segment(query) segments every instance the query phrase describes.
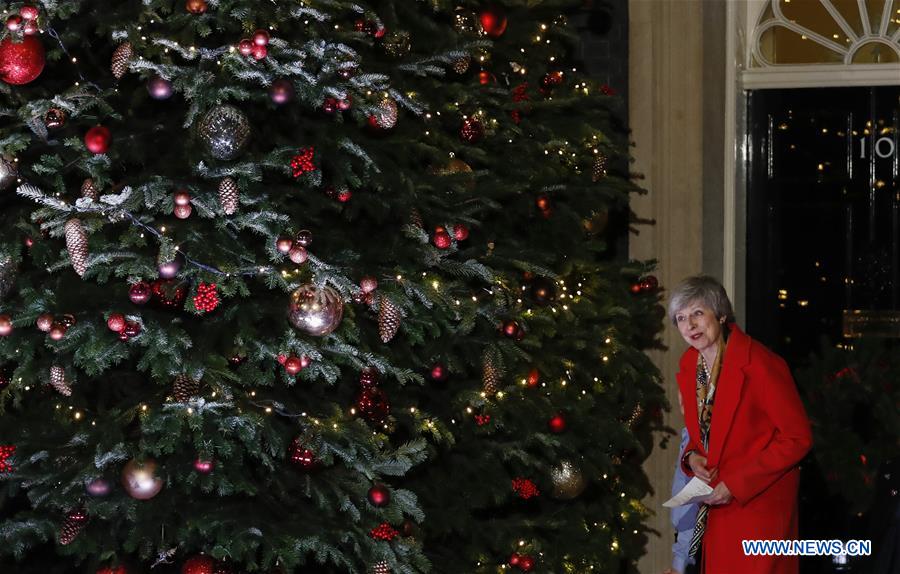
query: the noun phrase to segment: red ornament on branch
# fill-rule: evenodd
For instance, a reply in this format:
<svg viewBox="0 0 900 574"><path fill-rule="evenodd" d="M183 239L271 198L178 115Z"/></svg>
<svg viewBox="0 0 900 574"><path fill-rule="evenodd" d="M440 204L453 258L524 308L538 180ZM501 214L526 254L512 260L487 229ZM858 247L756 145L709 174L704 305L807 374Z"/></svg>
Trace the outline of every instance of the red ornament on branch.
<svg viewBox="0 0 900 574"><path fill-rule="evenodd" d="M109 148L111 139L111 133L109 129L102 125L98 125L91 128L87 131L84 137L84 143L88 150L95 154L103 154L107 152Z"/></svg>
<svg viewBox="0 0 900 574"><path fill-rule="evenodd" d="M390 541L399 536L399 532L388 523L382 523L370 531L370 536L374 539L379 540Z"/></svg>
<svg viewBox="0 0 900 574"><path fill-rule="evenodd" d="M467 239L469 235L469 230L467 226L463 224L458 224L453 225L453 235L457 241L463 241Z"/></svg>
<svg viewBox="0 0 900 574"><path fill-rule="evenodd" d="M125 328L126 322L125 318L122 314L118 313L113 313L109 315L107 321L107 325L110 330L116 332L120 332Z"/></svg>
<svg viewBox="0 0 900 574"><path fill-rule="evenodd" d="M219 304L219 300L216 288L216 284L208 284L202 281L198 286L197 293L193 299L194 306L198 311L205 312L212 312Z"/></svg>
<svg viewBox="0 0 900 574"><path fill-rule="evenodd" d="M540 373L537 368L532 368L529 372L526 382L527 386L531 388L535 387L539 384L540 378Z"/></svg>
<svg viewBox="0 0 900 574"><path fill-rule="evenodd" d="M552 417L548 422L548 424L550 431L556 434L564 432L566 428L566 421L564 417L560 412Z"/></svg>
<svg viewBox="0 0 900 574"><path fill-rule="evenodd" d="M383 485L377 484L369 489L367 496L369 503L376 507L383 507L390 503L390 491Z"/></svg>
<svg viewBox="0 0 900 574"><path fill-rule="evenodd" d="M303 445L299 437L293 440L288 450L288 457L291 463L302 470L312 470L317 464L313 451Z"/></svg>
<svg viewBox="0 0 900 574"><path fill-rule="evenodd" d="M314 163L314 146L303 148L301 148L299 153L292 158L291 165L293 177L298 178L308 172L314 171L317 169Z"/></svg>
<svg viewBox="0 0 900 574"><path fill-rule="evenodd" d="M496 6L490 6L481 11L479 15L479 21L485 34L494 38L500 37L505 31L508 23L507 18L500 7Z"/></svg>
<svg viewBox="0 0 900 574"><path fill-rule="evenodd" d="M200 555L188 559L183 565L181 570L182 574L215 574L216 563L210 556Z"/></svg>
<svg viewBox="0 0 900 574"><path fill-rule="evenodd" d="M448 249L451 245L452 241L450 236L446 229L442 227L436 227L434 235L432 239L433 244L439 249Z"/></svg>
<svg viewBox="0 0 900 574"><path fill-rule="evenodd" d="M518 496L526 500L541 495L535 484L529 479L523 477L519 477L512 480L512 489Z"/></svg>
<svg viewBox="0 0 900 574"><path fill-rule="evenodd" d="M11 445L4 445L0 447L0 473L8 473L14 469L9 461L9 459L15 452L17 446Z"/></svg>
<svg viewBox="0 0 900 574"><path fill-rule="evenodd" d="M477 414L473 416L475 421L478 426L483 426L489 423L491 419L491 416L486 414Z"/></svg>
<svg viewBox="0 0 900 574"><path fill-rule="evenodd" d="M484 125L476 118L470 117L464 120L460 130L460 136L463 141L471 144L476 143L482 139L485 133Z"/></svg>
<svg viewBox="0 0 900 574"><path fill-rule="evenodd" d="M40 75L45 65L45 50L39 39L32 35L26 35L21 42L14 42L10 35L0 42L0 80L8 84L19 85L30 83Z"/></svg>

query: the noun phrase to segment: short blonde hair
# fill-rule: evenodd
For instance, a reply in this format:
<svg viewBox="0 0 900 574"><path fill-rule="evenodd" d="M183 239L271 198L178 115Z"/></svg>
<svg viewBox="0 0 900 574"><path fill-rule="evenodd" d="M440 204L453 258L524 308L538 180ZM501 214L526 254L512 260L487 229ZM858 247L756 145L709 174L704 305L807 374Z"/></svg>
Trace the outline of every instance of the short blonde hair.
<svg viewBox="0 0 900 574"><path fill-rule="evenodd" d="M712 277L704 275L697 275L686 278L673 290L669 300L668 309L668 315L673 324L676 324L675 314L693 302L701 302L713 311L717 318L725 318L726 323L735 322L735 317L731 303L724 288L719 281Z"/></svg>

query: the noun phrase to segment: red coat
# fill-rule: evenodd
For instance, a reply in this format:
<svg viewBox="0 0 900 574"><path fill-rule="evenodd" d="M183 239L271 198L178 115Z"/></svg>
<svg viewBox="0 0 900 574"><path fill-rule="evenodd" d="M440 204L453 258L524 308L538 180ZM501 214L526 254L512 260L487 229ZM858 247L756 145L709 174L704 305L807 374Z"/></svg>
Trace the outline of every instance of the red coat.
<svg viewBox="0 0 900 574"><path fill-rule="evenodd" d="M810 449L812 442L810 426L788 367L782 358L731 325L731 330L715 392L708 453L701 447L696 398L696 369L699 352L691 347L683 354L677 379L683 401L686 424L690 437L687 449L694 449L708 457L708 468L718 468L717 482L724 481L734 498L730 503L711 507L703 543L704 573L709 574L797 574L799 565L797 557L777 556L744 556L741 541L746 539L777 540L796 540L798 532L798 511L797 498L799 478L798 463Z"/></svg>

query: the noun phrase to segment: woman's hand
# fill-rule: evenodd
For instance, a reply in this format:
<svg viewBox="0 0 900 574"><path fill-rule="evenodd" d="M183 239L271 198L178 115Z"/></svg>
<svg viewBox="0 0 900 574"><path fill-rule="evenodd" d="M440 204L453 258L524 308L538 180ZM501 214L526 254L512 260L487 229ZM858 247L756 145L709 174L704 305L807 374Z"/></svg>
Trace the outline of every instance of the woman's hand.
<svg viewBox="0 0 900 574"><path fill-rule="evenodd" d="M726 505L734 499L724 481L718 483L715 487L710 497L705 503L709 505Z"/></svg>
<svg viewBox="0 0 900 574"><path fill-rule="evenodd" d="M717 473L717 469L710 471L706 466L707 462L707 458L695 452L694 452L689 455L687 462L695 476L707 483L715 479Z"/></svg>

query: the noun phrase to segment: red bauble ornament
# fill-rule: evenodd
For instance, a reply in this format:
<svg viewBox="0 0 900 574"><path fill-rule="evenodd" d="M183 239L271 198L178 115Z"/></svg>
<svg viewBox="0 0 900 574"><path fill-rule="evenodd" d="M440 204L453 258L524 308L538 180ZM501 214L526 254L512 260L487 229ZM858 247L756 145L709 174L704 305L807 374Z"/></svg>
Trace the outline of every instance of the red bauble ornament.
<svg viewBox="0 0 900 574"><path fill-rule="evenodd" d="M151 291L155 302L164 308L171 309L176 309L181 307L186 296L186 290L183 284L176 280L172 279L167 280L161 279L153 282L151 286Z"/></svg>
<svg viewBox="0 0 900 574"><path fill-rule="evenodd" d="M304 447L300 439L301 438L295 438L292 442L288 450L288 457L291 463L303 470L312 470L317 464L314 454L310 449Z"/></svg>
<svg viewBox="0 0 900 574"><path fill-rule="evenodd" d="M652 275L648 275L640 281L640 286L642 291L650 292L655 291L658 287L658 281L656 277Z"/></svg>
<svg viewBox="0 0 900 574"><path fill-rule="evenodd" d="M534 368L529 371L528 376L526 380L527 387L535 387L539 384L540 378L540 374L538 369Z"/></svg>
<svg viewBox="0 0 900 574"><path fill-rule="evenodd" d="M564 432L566 428L566 421L564 417L560 412L552 417L548 420L548 425L551 432L558 434Z"/></svg>
<svg viewBox="0 0 900 574"><path fill-rule="evenodd" d="M442 381L446 378L448 373L446 368L443 364L439 363L435 363L431 368L430 373L429 373L432 380L437 381Z"/></svg>
<svg viewBox="0 0 900 574"><path fill-rule="evenodd" d="M250 56L253 50L254 44L252 40L244 38L238 44L238 50L242 55L246 56Z"/></svg>
<svg viewBox="0 0 900 574"><path fill-rule="evenodd" d="M188 205L175 205L173 212L176 218L181 219L187 219L191 215L192 211L192 207L189 203Z"/></svg>
<svg viewBox="0 0 900 574"><path fill-rule="evenodd" d="M27 6L23 6L19 9L19 13L23 19L29 21L37 19L39 16L39 9L34 6Z"/></svg>
<svg viewBox="0 0 900 574"><path fill-rule="evenodd" d="M296 375L302 370L303 366L300 358L294 356L289 356L283 364L285 371L290 375Z"/></svg>
<svg viewBox="0 0 900 574"><path fill-rule="evenodd" d="M536 199L535 203L538 208L543 211L549 210L551 207L550 198L546 195L541 195Z"/></svg>
<svg viewBox="0 0 900 574"><path fill-rule="evenodd" d="M432 241L435 246L439 249L446 249L450 247L452 243L451 237L447 231L442 227L438 227L435 231Z"/></svg>
<svg viewBox="0 0 900 574"><path fill-rule="evenodd" d="M516 336L520 328L518 323L513 320L509 320L503 323L502 330L504 332L502 333L508 337L512 338Z"/></svg>
<svg viewBox="0 0 900 574"><path fill-rule="evenodd" d="M509 558L508 563L510 566L518 566L520 562L521 558L519 554L517 553L512 553Z"/></svg>
<svg viewBox="0 0 900 574"><path fill-rule="evenodd" d="M527 572L532 570L534 566L534 559L530 556L522 556L519 563L519 567L523 572Z"/></svg>
<svg viewBox="0 0 900 574"><path fill-rule="evenodd" d="M144 304L148 302L151 296L151 290L150 285L145 282L140 282L133 285L129 288L129 297L132 302L136 304Z"/></svg>
<svg viewBox="0 0 900 574"><path fill-rule="evenodd" d="M208 7L206 0L187 0L185 5L186 9L189 13L196 14L201 14L205 13Z"/></svg>
<svg viewBox="0 0 900 574"><path fill-rule="evenodd" d="M125 318L122 314L118 313L113 313L109 315L107 321L107 325L110 330L116 332L120 332L124 329L126 322Z"/></svg>
<svg viewBox="0 0 900 574"><path fill-rule="evenodd" d="M91 127L84 136L84 143L88 150L95 154L103 154L108 151L111 139L111 133L109 129L101 125Z"/></svg>
<svg viewBox="0 0 900 574"><path fill-rule="evenodd" d="M348 202L352 197L352 191L347 188L342 188L337 194L337 198L339 202L344 203Z"/></svg>
<svg viewBox="0 0 900 574"><path fill-rule="evenodd" d="M216 288L216 284L208 284L202 281L198 286L197 293L193 299L194 306L198 311L205 312L212 312L219 304L219 300Z"/></svg>
<svg viewBox="0 0 900 574"><path fill-rule="evenodd" d="M38 38L32 35L26 35L21 42L13 42L12 38L8 36L0 42L0 80L6 83L14 85L21 85L29 83L36 79L41 73L45 64L45 53L43 45Z"/></svg>
<svg viewBox="0 0 900 574"><path fill-rule="evenodd" d="M493 78L493 76L489 71L481 70L478 75L479 83L482 85L486 85L490 83Z"/></svg>
<svg viewBox="0 0 900 574"><path fill-rule="evenodd" d="M638 282L637 283L633 283L630 287L630 292L633 294L637 294L641 292L641 284L642 283Z"/></svg>
<svg viewBox="0 0 900 574"><path fill-rule="evenodd" d="M378 372L375 368L367 367L361 371L359 383L362 388L367 389L376 387L380 381L380 377Z"/></svg>
<svg viewBox="0 0 900 574"><path fill-rule="evenodd" d="M259 29L254 32L251 38L254 44L258 46L266 46L269 44L270 36L265 30Z"/></svg>
<svg viewBox="0 0 900 574"><path fill-rule="evenodd" d="M127 340L130 338L138 336L141 332L141 324L135 321L126 321L124 328L120 331L120 340Z"/></svg>
<svg viewBox="0 0 900 574"><path fill-rule="evenodd" d="M51 326L48 334L51 339L55 341L58 341L64 338L67 330L66 326L59 322L54 322Z"/></svg>
<svg viewBox="0 0 900 574"><path fill-rule="evenodd" d="M390 412L390 405L389 400L385 392L376 387L362 389L357 396L356 401L356 407L359 413L370 422L374 423L383 424L387 418Z"/></svg>
<svg viewBox="0 0 900 574"><path fill-rule="evenodd" d="M554 71L546 74L542 77L541 82L541 88L547 91L562 84L564 77L563 71Z"/></svg>
<svg viewBox="0 0 900 574"><path fill-rule="evenodd" d="M376 507L383 507L390 503L390 491L383 485L377 484L369 489L367 496L369 503Z"/></svg>
<svg viewBox="0 0 900 574"><path fill-rule="evenodd" d="M463 241L467 239L469 235L469 230L467 226L463 224L455 224L453 227L453 235L457 241Z"/></svg>
<svg viewBox="0 0 900 574"><path fill-rule="evenodd" d="M460 138L467 143L475 143L481 140L485 132L483 124L477 119L473 117L469 117L464 120L460 130Z"/></svg>
<svg viewBox="0 0 900 574"><path fill-rule="evenodd" d="M194 461L193 466L198 473L206 475L211 473L214 469L215 463L212 459L203 459L199 458Z"/></svg>
<svg viewBox="0 0 900 574"><path fill-rule="evenodd" d="M7 29L11 32L15 32L21 29L23 25L24 19L19 15L15 14L8 17L6 23Z"/></svg>
<svg viewBox="0 0 900 574"><path fill-rule="evenodd" d="M181 570L182 574L215 574L215 562L210 556L200 555L188 559L183 565Z"/></svg>
<svg viewBox="0 0 900 574"><path fill-rule="evenodd" d="M36 325L39 330L45 332L49 332L51 328L54 321L54 316L49 313L44 313L39 315L36 321Z"/></svg>
<svg viewBox="0 0 900 574"><path fill-rule="evenodd" d="M479 20L484 33L496 39L505 32L507 25L507 18L500 7L496 6L491 6L481 11L479 15Z"/></svg>
<svg viewBox="0 0 900 574"><path fill-rule="evenodd" d="M259 60L264 59L267 55L267 47L254 44L251 50L251 54L254 59Z"/></svg>
<svg viewBox="0 0 900 574"><path fill-rule="evenodd" d="M276 241L276 248L280 253L285 254L289 253L293 245L293 240L289 238L285 237L279 237Z"/></svg>
<svg viewBox="0 0 900 574"><path fill-rule="evenodd" d="M273 102L279 105L289 102L294 96L295 92L293 84L291 81L284 78L281 78L274 81L270 87L269 92L270 97Z"/></svg>

